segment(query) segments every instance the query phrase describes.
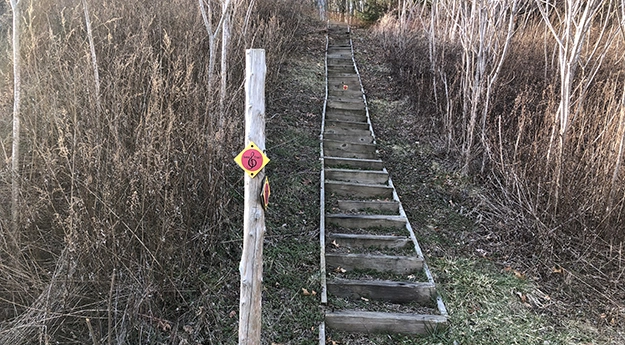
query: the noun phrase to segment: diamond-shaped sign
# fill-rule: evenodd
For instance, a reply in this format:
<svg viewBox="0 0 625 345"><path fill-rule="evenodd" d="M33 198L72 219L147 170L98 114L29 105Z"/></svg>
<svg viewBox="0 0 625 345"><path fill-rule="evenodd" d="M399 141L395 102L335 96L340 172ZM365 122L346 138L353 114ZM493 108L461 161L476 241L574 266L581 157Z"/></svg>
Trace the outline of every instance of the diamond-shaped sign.
<svg viewBox="0 0 625 345"><path fill-rule="evenodd" d="M263 168L269 161L269 158L251 141L248 146L239 153L234 159L237 164L252 178L256 176Z"/></svg>

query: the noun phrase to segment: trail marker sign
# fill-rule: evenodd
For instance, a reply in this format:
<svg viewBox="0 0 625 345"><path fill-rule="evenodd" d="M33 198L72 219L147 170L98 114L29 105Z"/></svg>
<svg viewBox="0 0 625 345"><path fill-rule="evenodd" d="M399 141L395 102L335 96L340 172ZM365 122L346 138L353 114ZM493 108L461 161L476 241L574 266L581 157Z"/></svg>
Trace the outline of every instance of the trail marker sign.
<svg viewBox="0 0 625 345"><path fill-rule="evenodd" d="M251 177L254 178L263 168L269 161L269 158L251 141L248 146L241 151L234 159L237 164Z"/></svg>
<svg viewBox="0 0 625 345"><path fill-rule="evenodd" d="M262 205L265 210L267 209L269 203L269 199L271 192L268 177L265 177L265 181L263 185L261 195L262 201Z"/></svg>

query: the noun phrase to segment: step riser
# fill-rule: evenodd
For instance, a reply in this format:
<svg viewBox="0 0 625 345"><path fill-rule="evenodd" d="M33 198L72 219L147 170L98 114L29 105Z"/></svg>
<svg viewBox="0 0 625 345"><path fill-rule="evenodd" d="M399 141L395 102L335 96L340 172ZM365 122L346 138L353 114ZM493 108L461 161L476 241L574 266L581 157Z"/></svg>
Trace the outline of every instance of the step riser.
<svg viewBox="0 0 625 345"><path fill-rule="evenodd" d="M370 312L352 312L345 311L341 312L325 313L325 323L327 328L341 331L363 333L393 333L415 335L420 335L431 334L437 330L442 329L447 327L446 317L436 315L422 315L406 316L399 314L394 314Z"/></svg>
<svg viewBox="0 0 625 345"><path fill-rule="evenodd" d="M325 131L345 130L348 131L358 130L362 131L369 132L369 124L366 122L342 121L336 121L327 121L326 124Z"/></svg>
<svg viewBox="0 0 625 345"><path fill-rule="evenodd" d="M325 138L324 143L324 151L334 150L338 150L353 153L371 154L373 155L377 154L375 145L367 144L361 144L349 143L341 141L333 141Z"/></svg>
<svg viewBox="0 0 625 345"><path fill-rule="evenodd" d="M341 110L330 109L326 114L326 119L329 120L344 121L363 122L367 121L366 113L362 112L353 112Z"/></svg>
<svg viewBox="0 0 625 345"><path fill-rule="evenodd" d="M339 196L353 197L366 198L392 198L392 188L388 188L372 186L356 186L344 184L336 183L330 183L326 182L325 187L327 192ZM338 219L337 223L345 223Z"/></svg>
<svg viewBox="0 0 625 345"><path fill-rule="evenodd" d="M399 203L394 201L369 201L347 200L338 200L338 206L340 210L348 212L355 211L373 210L381 212L386 212L399 213Z"/></svg>
<svg viewBox="0 0 625 345"><path fill-rule="evenodd" d="M352 229L382 228L389 228L400 229L405 228L406 224L406 220L401 220L401 218L393 219L390 218L388 219L381 218L377 219L354 217L346 218L332 217L326 216L326 222L330 224L345 228Z"/></svg>
<svg viewBox="0 0 625 345"><path fill-rule="evenodd" d="M362 159L373 159L377 158L377 154L366 153L352 152L338 149L334 149L330 148L331 149L325 149L325 151L324 151L328 156L345 158Z"/></svg>
<svg viewBox="0 0 625 345"><path fill-rule="evenodd" d="M363 297L368 299L386 301L393 303L409 303L415 301L423 305L430 305L434 304L433 298L436 294L436 290L433 284L426 283L418 284L386 281L382 282L376 281L352 281L338 280L327 282L327 288L329 293L337 297L353 299L359 299Z"/></svg>
<svg viewBox="0 0 625 345"><path fill-rule="evenodd" d="M409 238L401 236L391 236L352 234L330 234L328 237L331 241L342 247L355 248L375 248L398 249L403 249L410 243L412 243Z"/></svg>
<svg viewBox="0 0 625 345"><path fill-rule="evenodd" d="M380 272L389 272L399 274L409 274L419 272L423 267L423 260L419 258L413 257L359 255L356 254L326 254L326 264L331 271L339 267L347 271L358 270L372 270Z"/></svg>
<svg viewBox="0 0 625 345"><path fill-rule="evenodd" d="M363 103L350 103L334 101L328 101L327 103L327 107L330 108L342 110L349 110L364 111L365 107Z"/></svg>
<svg viewBox="0 0 625 345"><path fill-rule="evenodd" d="M347 167L355 169L370 170L383 170L383 162L378 160L366 160L350 159L333 157L326 155L324 158L326 167L333 168L342 168Z"/></svg>
<svg viewBox="0 0 625 345"><path fill-rule="evenodd" d="M357 171L345 169L326 169L325 174L325 178L329 180L348 182L366 184L388 184L388 173L384 172L368 171Z"/></svg>
<svg viewBox="0 0 625 345"><path fill-rule="evenodd" d="M345 142L354 143L369 144L373 143L373 138L370 134L365 136L359 135L339 134L329 133L325 133L324 136L325 139L336 140L341 140Z"/></svg>

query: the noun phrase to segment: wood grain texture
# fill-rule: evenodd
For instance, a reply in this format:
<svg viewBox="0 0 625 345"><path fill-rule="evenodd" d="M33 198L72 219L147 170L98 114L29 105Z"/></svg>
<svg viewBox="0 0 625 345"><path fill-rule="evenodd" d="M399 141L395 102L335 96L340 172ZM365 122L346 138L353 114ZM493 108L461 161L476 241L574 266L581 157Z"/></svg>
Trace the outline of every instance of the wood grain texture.
<svg viewBox="0 0 625 345"><path fill-rule="evenodd" d="M326 214L326 221L331 224L346 228L361 228L361 229L378 227L376 228L405 228L407 220L404 216L378 215L368 215L336 214Z"/></svg>
<svg viewBox="0 0 625 345"><path fill-rule="evenodd" d="M329 241L335 241L340 246L351 248L389 248L400 249L405 247L411 242L410 238L404 236L384 235L356 234L352 234L332 233L334 234L328 234Z"/></svg>
<svg viewBox="0 0 625 345"><path fill-rule="evenodd" d="M333 269L339 267L349 271L354 269L365 270L374 270L380 272L390 272L400 274L407 274L416 272L422 269L423 265L423 259L418 257L410 256L377 255L365 254L342 254L326 253L326 265Z"/></svg>
<svg viewBox="0 0 625 345"><path fill-rule="evenodd" d="M408 282L386 281L372 281L336 279L327 282L327 286L328 292L335 296L345 298L358 299L362 297L369 299L387 301L393 303L407 303L416 301L423 305L433 305L436 288L434 284L427 282Z"/></svg>
<svg viewBox="0 0 625 345"><path fill-rule="evenodd" d="M346 311L326 312L325 319L325 323L327 328L343 331L365 333L389 333L412 334L426 334L438 329L447 327L447 321L446 317L437 315L406 314L357 311L345 310Z"/></svg>

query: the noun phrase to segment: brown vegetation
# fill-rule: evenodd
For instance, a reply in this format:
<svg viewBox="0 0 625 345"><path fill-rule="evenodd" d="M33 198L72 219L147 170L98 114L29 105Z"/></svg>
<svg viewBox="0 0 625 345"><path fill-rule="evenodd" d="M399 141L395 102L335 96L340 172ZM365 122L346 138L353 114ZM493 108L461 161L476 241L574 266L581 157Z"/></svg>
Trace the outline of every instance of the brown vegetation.
<svg viewBox="0 0 625 345"><path fill-rule="evenodd" d="M625 133L625 114L622 49L624 42L614 2L603 2L581 42L578 61L569 60L556 43L555 33L562 33L567 22L555 22L559 18L579 20L579 16L555 16L555 8L550 8L551 17L543 18L535 4L521 6L515 1L497 2L506 8L482 8L475 11L454 1L443 1L432 7L413 6L404 16L388 15L376 26L376 33L383 44L393 71L417 105L418 112L431 127L445 138L447 151L460 158L459 169L492 187L490 195L482 200L479 211L483 234L478 240L479 245L491 247L498 261L513 260L546 281L562 298L586 304L598 315L622 315L623 288L622 224L625 217L625 177L621 168ZM563 74L570 83L569 117L562 117ZM563 72L564 62L574 64L573 68ZM555 31L550 31L545 20L550 19ZM479 6L490 6L495 3L473 2Z"/></svg>
<svg viewBox="0 0 625 345"><path fill-rule="evenodd" d="M162 339L178 344L182 338L175 330L180 319L195 320L194 336L221 343L223 327L213 327L219 318L208 310L191 304L198 293L219 296L222 286L219 282L224 258L238 259L238 245L230 240L237 236L231 223L239 224L232 211L233 187L237 180L231 154L241 145L244 49L261 47L267 50L269 91L290 49L301 21L301 8L289 1L233 1L228 52L226 97L219 97L219 78L208 74L209 59L220 60L220 51L209 51L209 40L197 2L169 1L22 1L22 133L19 229L13 234L10 229L8 204L0 206L0 268L0 343L11 344L58 341L65 343L107 342L140 344ZM5 161L0 176L0 199L10 200L10 180L9 93L2 93L0 102L3 114L0 130ZM10 90L11 72L2 69L2 90ZM219 124L219 98L225 99L223 122ZM216 28L219 14L208 18ZM2 65L10 66L10 60L3 56ZM4 24L11 13L2 14ZM206 279L216 283L205 286Z"/></svg>

